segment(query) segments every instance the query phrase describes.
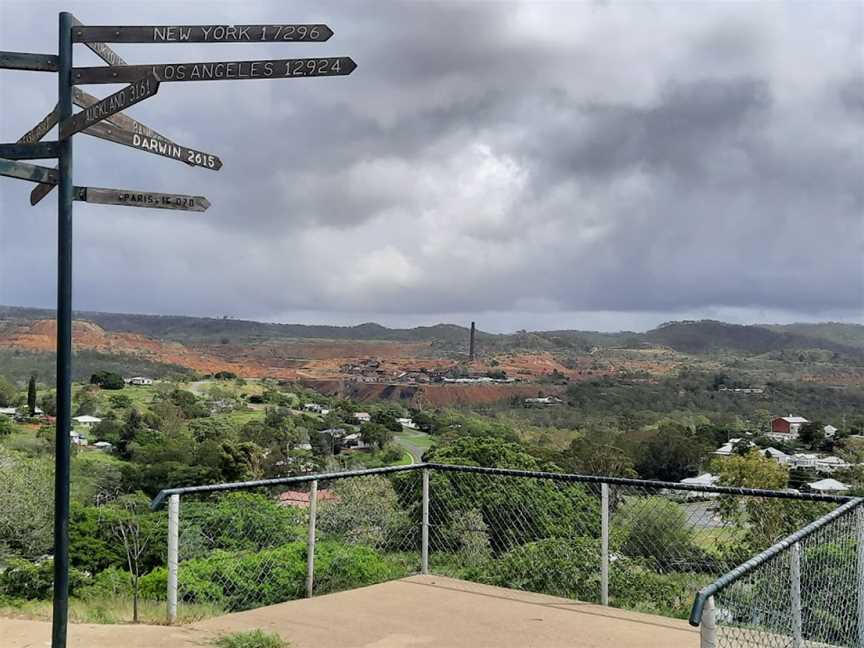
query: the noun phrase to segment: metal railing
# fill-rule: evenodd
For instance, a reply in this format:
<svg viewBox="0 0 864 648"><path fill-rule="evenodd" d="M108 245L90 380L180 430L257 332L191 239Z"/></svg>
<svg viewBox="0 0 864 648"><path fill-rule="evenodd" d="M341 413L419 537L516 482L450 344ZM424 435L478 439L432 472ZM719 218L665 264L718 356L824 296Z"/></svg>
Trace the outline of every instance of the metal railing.
<svg viewBox="0 0 864 648"><path fill-rule="evenodd" d="M178 605L204 605L215 611L233 611L360 586L417 573L442 575L686 619L695 592L798 528L837 510L850 498L557 473L432 464L405 466L163 490L152 502L154 510L168 501L168 555L164 571L148 574L148 592L165 591L169 621L176 621Z"/></svg>
<svg viewBox="0 0 864 648"><path fill-rule="evenodd" d="M700 627L701 648L756 648L780 646L793 648L841 646L864 648L864 499L851 499L836 509L788 536L735 568L698 592L693 603L689 620L691 625Z"/></svg>

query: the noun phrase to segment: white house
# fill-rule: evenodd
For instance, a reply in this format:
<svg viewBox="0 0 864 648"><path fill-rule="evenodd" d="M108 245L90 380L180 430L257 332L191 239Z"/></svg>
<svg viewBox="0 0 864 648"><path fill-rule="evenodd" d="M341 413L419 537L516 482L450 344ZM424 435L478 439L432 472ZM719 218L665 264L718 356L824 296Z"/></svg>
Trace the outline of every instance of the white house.
<svg viewBox="0 0 864 648"><path fill-rule="evenodd" d="M357 412L353 414L354 419L361 423L367 423L371 421L371 415L367 412Z"/></svg>
<svg viewBox="0 0 864 648"><path fill-rule="evenodd" d="M17 413L17 408L13 407L0 407L0 414L5 415L11 417L15 417Z"/></svg>
<svg viewBox="0 0 864 648"><path fill-rule="evenodd" d="M554 397L537 397L533 398L528 398L524 399L525 404L530 405L552 405L557 404L562 402L561 399Z"/></svg>
<svg viewBox="0 0 864 648"><path fill-rule="evenodd" d="M80 433L72 430L70 432L70 437L71 443L75 445L84 446L89 445L86 437Z"/></svg>
<svg viewBox="0 0 864 648"><path fill-rule="evenodd" d="M818 459L816 463L816 469L821 472L833 473L838 470L843 470L851 468L851 464L836 456L826 456Z"/></svg>
<svg viewBox="0 0 864 648"><path fill-rule="evenodd" d="M839 429L829 424L823 427L823 431L826 438L833 438L838 430Z"/></svg>
<svg viewBox="0 0 864 648"><path fill-rule="evenodd" d="M415 424L411 418L396 418L397 422L401 424L404 427L411 429L417 429L417 425Z"/></svg>
<svg viewBox="0 0 864 648"><path fill-rule="evenodd" d="M360 433L353 433L347 435L343 437L342 442L344 447L348 448L363 449L369 448L370 446L364 442Z"/></svg>
<svg viewBox="0 0 864 648"><path fill-rule="evenodd" d="M113 446L110 442L104 441L98 441L93 444L93 447L103 451L109 452L113 450Z"/></svg>
<svg viewBox="0 0 864 648"><path fill-rule="evenodd" d="M153 380L147 377L137 376L138 377L133 377L128 380L128 383L132 385L143 386L148 386L153 384Z"/></svg>
<svg viewBox="0 0 864 648"><path fill-rule="evenodd" d="M814 491L829 494L845 492L851 488L847 485L832 478L827 478L825 479L810 483L807 485Z"/></svg>
<svg viewBox="0 0 864 648"><path fill-rule="evenodd" d="M81 416L73 417L73 421L78 424L89 428L99 423L101 423L102 419L94 416L86 415Z"/></svg>
<svg viewBox="0 0 864 648"><path fill-rule="evenodd" d="M766 457L774 460L781 465L788 465L790 461L790 456L787 454L773 447L769 447L761 451L761 454Z"/></svg>
<svg viewBox="0 0 864 648"><path fill-rule="evenodd" d="M754 444L748 440L740 438L733 438L712 453L719 456L729 456L733 454L736 445L740 443L746 443L748 447L752 447Z"/></svg>
<svg viewBox="0 0 864 648"><path fill-rule="evenodd" d="M680 480L680 483L685 485L708 486L715 486L719 481L720 477L709 473L704 473L695 477L687 478Z"/></svg>

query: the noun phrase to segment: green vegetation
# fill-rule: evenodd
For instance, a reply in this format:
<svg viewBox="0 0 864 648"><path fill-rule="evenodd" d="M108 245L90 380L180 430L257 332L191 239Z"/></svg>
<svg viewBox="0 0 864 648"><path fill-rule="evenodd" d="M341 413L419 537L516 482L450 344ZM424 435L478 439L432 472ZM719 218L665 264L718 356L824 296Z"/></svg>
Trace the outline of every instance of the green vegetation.
<svg viewBox="0 0 864 648"><path fill-rule="evenodd" d="M290 644L274 633L269 633L259 630L247 632L238 632L224 635L216 639L211 643L217 648L290 648Z"/></svg>

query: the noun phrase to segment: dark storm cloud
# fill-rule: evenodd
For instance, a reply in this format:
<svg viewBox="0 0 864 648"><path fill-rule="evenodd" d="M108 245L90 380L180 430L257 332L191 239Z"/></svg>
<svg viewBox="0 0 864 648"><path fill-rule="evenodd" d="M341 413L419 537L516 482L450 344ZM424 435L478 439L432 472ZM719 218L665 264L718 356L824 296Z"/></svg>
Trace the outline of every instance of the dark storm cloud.
<svg viewBox="0 0 864 648"><path fill-rule="evenodd" d="M360 65L351 78L163 85L158 96L133 108L129 113L183 144L220 154L226 166L219 173L195 169L86 137L76 138L77 183L204 194L214 205L206 215L76 206L76 305L82 308L288 318L296 311L346 321L390 315L434 318L447 313L495 312L504 327L530 314L581 311L646 313L663 320L682 313L788 314L790 318L860 317L864 300L864 252L862 126L864 87L860 42L864 21L861 6L847 5L436 3L311 3L289 7L280 2L84 3L72 8L85 22L109 24L318 21L332 25L337 35L326 45L115 46L132 63L351 54ZM54 286L54 202L27 208L25 187L4 179L0 185L0 303L51 304ZM1 127L8 141L26 131L51 107L56 90L50 80L20 73L0 73ZM50 50L55 42L56 3L5 2L0 9L0 37L6 50ZM96 64L82 47L80 59Z"/></svg>

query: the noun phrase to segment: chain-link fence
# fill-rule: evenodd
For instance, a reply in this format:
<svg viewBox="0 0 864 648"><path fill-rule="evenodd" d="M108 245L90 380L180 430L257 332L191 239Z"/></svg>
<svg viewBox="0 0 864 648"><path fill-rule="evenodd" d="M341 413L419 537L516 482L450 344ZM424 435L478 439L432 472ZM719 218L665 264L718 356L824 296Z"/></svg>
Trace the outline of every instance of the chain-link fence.
<svg viewBox="0 0 864 648"><path fill-rule="evenodd" d="M168 568L149 575L148 588L167 593L170 620L176 618L177 605L194 604L224 611L242 610L297 598L358 587L418 573L427 573L683 618L687 616L695 592L781 538L836 508L842 499L751 490L692 486L635 480L426 464L422 465L164 491L157 500L169 499Z"/></svg>
<svg viewBox="0 0 864 648"><path fill-rule="evenodd" d="M779 542L702 590L697 596L691 615L691 624L701 624L702 648L824 648L835 646L864 648L864 499L851 501Z"/></svg>

